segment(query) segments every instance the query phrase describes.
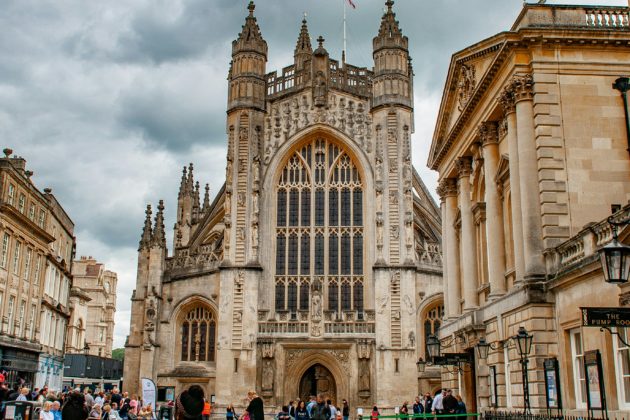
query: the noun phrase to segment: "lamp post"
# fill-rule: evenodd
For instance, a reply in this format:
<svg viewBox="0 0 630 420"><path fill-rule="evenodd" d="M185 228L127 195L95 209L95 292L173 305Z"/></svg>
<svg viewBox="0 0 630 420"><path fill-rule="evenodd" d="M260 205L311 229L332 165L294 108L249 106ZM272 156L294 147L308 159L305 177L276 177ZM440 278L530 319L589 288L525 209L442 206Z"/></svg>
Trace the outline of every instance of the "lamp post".
<svg viewBox="0 0 630 420"><path fill-rule="evenodd" d="M620 77L615 80L612 86L615 89L620 91L623 100L625 117L626 123L626 127L628 147L628 152L630 152L630 119L628 107L628 102L627 93L630 88L630 77Z"/></svg>
<svg viewBox="0 0 630 420"><path fill-rule="evenodd" d="M421 357L420 356L418 360L416 363L418 373L423 373L425 370L427 362Z"/></svg>
<svg viewBox="0 0 630 420"><path fill-rule="evenodd" d="M604 279L607 283L616 284L622 284L628 282L630 274L630 246L623 244L618 241L617 231L617 227L630 224L630 219L615 221L612 216L608 218L608 223L612 226L613 238L611 242L603 247L600 251L600 260L602 267Z"/></svg>
<svg viewBox="0 0 630 420"><path fill-rule="evenodd" d="M83 349L83 351L84 355L88 355L89 353L90 348L87 342L85 342Z"/></svg>
<svg viewBox="0 0 630 420"><path fill-rule="evenodd" d="M516 345L520 360L522 373L523 387L524 403L525 413L527 414L531 413L529 389L528 376L528 357L531 351L533 340L533 335L529 334L525 328L520 326L517 335L513 336L512 338Z"/></svg>
<svg viewBox="0 0 630 420"><path fill-rule="evenodd" d="M440 341L436 336L432 334L427 339L427 343L426 343L428 355L431 359L435 358L440 356L441 349L441 345Z"/></svg>

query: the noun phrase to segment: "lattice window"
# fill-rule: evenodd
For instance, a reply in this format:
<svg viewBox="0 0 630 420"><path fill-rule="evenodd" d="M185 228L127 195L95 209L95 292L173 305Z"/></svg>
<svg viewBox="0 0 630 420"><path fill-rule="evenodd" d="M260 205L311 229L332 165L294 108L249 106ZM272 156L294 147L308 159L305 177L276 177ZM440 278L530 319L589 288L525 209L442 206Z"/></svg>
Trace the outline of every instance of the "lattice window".
<svg viewBox="0 0 630 420"><path fill-rule="evenodd" d="M184 361L211 362L215 361L216 345L216 319L212 311L204 306L197 306L186 313L181 325L181 360Z"/></svg>
<svg viewBox="0 0 630 420"><path fill-rule="evenodd" d="M323 276L328 309L332 311L354 310L363 311L363 297L364 293L363 274L364 269L363 196L361 179L358 169L346 151L326 139L319 138L305 145L291 155L281 173L277 188L275 307L277 311L288 310L309 310L310 288L313 275Z"/></svg>
<svg viewBox="0 0 630 420"><path fill-rule="evenodd" d="M423 324L424 330L425 354L428 355L428 350L426 347L427 340L430 335L437 335L439 329L442 321L444 317L444 308L443 304L439 304L426 311Z"/></svg>

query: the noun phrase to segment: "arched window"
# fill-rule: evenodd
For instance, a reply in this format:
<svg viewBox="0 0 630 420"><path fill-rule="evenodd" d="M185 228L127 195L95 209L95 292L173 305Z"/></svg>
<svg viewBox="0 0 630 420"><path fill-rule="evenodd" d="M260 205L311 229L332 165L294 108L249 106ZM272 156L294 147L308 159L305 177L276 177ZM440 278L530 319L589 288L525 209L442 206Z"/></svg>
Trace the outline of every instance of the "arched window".
<svg viewBox="0 0 630 420"><path fill-rule="evenodd" d="M425 354L425 360L428 355L428 351L426 346L427 340L430 335L437 335L443 319L444 315L444 307L442 303L439 303L426 311L423 321L424 332Z"/></svg>
<svg viewBox="0 0 630 420"><path fill-rule="evenodd" d="M216 320L214 315L206 306L197 306L187 312L182 321L180 330L181 334L181 361L197 361L199 362L215 361L216 333Z"/></svg>
<svg viewBox="0 0 630 420"><path fill-rule="evenodd" d="M354 310L363 311L363 267L364 263L363 224L363 188L358 169L346 151L334 143L320 137L303 146L291 156L282 171L277 188L275 306L277 311L307 310L309 305L310 286L315 279L324 286L328 310L337 312Z"/></svg>

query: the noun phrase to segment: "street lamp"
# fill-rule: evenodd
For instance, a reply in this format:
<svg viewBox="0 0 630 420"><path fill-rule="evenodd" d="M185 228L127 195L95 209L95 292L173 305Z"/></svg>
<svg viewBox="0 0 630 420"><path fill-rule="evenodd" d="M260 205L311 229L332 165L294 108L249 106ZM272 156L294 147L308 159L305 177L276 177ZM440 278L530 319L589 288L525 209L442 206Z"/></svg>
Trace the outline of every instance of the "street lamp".
<svg viewBox="0 0 630 420"><path fill-rule="evenodd" d="M488 358L489 351L492 346L491 344L487 342L485 338L481 338L477 344L476 347L478 354L479 359L484 360Z"/></svg>
<svg viewBox="0 0 630 420"><path fill-rule="evenodd" d="M441 346L440 340L434 335L432 333L427 339L427 343L426 343L428 354L430 358L435 358L440 356Z"/></svg>
<svg viewBox="0 0 630 420"><path fill-rule="evenodd" d="M528 357L531 351L533 340L533 335L529 334L525 328L520 326L517 335L513 336L512 339L516 344L517 350L520 357L520 360L522 371L524 397L525 413L531 413L528 377Z"/></svg>
<svg viewBox="0 0 630 420"><path fill-rule="evenodd" d="M423 373L425 370L427 362L426 362L421 356L416 363L418 373Z"/></svg>
<svg viewBox="0 0 630 420"><path fill-rule="evenodd" d="M600 260L605 281L612 284L622 284L628 282L630 274L630 247L619 242L617 232L617 227L620 226L630 224L630 220L615 221L612 215L608 219L608 223L612 226L613 238L611 242L603 247L600 251Z"/></svg>
<svg viewBox="0 0 630 420"><path fill-rule="evenodd" d="M89 346L87 342L85 342L83 349L83 351L85 355L89 354L90 347Z"/></svg>

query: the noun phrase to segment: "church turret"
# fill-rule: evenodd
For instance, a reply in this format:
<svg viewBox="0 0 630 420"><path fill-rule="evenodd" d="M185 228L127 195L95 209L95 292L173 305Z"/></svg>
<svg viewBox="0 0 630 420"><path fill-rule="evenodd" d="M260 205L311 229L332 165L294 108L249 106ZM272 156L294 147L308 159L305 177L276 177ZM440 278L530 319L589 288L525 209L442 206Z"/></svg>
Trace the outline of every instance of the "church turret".
<svg viewBox="0 0 630 420"><path fill-rule="evenodd" d="M393 9L394 0L386 0L386 10L382 18L378 34L373 40L374 75L373 90L373 108L385 105L402 105L411 108L413 97L411 81L412 76L408 48L408 38L403 35Z"/></svg>
<svg viewBox="0 0 630 420"><path fill-rule="evenodd" d="M174 228L174 248L187 244L190 236L195 201L194 200L194 184L193 165L191 162L187 171L186 165L183 170L178 197L177 218Z"/></svg>
<svg viewBox="0 0 630 420"><path fill-rule="evenodd" d="M232 61L229 76L228 112L236 108L245 107L251 107L263 110L265 105L266 81L267 43L263 38L254 15L255 5L251 0L248 6L249 13L238 37L232 44Z"/></svg>
<svg viewBox="0 0 630 420"><path fill-rule="evenodd" d="M306 67L306 63L310 60L313 52L309 33L307 24L306 15L302 21L301 29L298 38L296 46L294 53L294 63L297 71L304 69Z"/></svg>

